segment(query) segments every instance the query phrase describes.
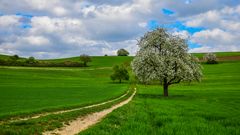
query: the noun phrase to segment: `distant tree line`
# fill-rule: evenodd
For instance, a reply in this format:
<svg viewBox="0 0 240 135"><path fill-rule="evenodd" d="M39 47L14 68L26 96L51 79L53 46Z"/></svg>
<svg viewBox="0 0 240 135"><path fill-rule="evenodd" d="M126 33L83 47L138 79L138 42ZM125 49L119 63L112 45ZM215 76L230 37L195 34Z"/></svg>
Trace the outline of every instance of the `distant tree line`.
<svg viewBox="0 0 240 135"><path fill-rule="evenodd" d="M89 66L86 64L89 62L91 62L91 57L87 55L81 55L79 59L81 61L69 61L71 60L60 61L59 62L51 61L37 60L33 57L30 57L26 59L25 58L21 58L17 55L13 55L8 58L0 59L0 65L5 66L20 66L37 67L85 67Z"/></svg>
<svg viewBox="0 0 240 135"><path fill-rule="evenodd" d="M79 58L79 61L73 61L69 60L61 61L42 60L38 60L31 56L32 57L26 58L21 58L17 55L10 56L9 58L0 58L0 65L5 66L21 66L38 67L87 67L88 65L88 63L92 61L91 57L85 54L81 54ZM124 49L120 49L117 51L117 55L120 56L128 56L129 54L130 53L126 50ZM104 56L108 56L106 53ZM115 78L114 76L113 78Z"/></svg>

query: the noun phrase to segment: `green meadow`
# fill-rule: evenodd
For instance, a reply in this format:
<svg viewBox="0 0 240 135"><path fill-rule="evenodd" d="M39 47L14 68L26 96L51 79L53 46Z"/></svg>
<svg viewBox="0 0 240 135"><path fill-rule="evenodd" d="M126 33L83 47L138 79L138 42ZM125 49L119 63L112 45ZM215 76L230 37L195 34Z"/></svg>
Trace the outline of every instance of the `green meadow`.
<svg viewBox="0 0 240 135"><path fill-rule="evenodd" d="M92 59L97 63L102 63L104 69L83 68L77 68L79 67L71 68L66 67L60 68L55 68L23 67L8 67L4 66L0 67L0 119L5 118L13 116L36 113L45 111L49 111L76 107L95 103L104 101L118 96L124 93L128 86L126 83L121 84L117 84L112 82L109 77L112 72L111 66L109 66L110 60L114 59L113 57L109 57L106 61L105 59L99 61ZM120 63L126 60L122 58L116 57L115 63ZM100 67L100 64L96 64L96 66ZM125 59L128 60L129 58Z"/></svg>
<svg viewBox="0 0 240 135"><path fill-rule="evenodd" d="M138 85L138 91L133 101L127 105L115 111L100 123L80 134L93 135L91 134L102 135L119 135L146 134L159 135L157 134L170 135L174 134L183 135L217 135L235 135L240 134L240 71L239 73L240 65L240 61L236 62L230 62L213 65L209 65L203 64L203 70L204 76L201 83L183 83L171 86L169 89L170 96L166 98L162 96L162 87L156 85L152 86L148 85Z"/></svg>
<svg viewBox="0 0 240 135"><path fill-rule="evenodd" d="M240 56L240 52L216 52L213 54L216 54L216 56L221 57L235 56ZM207 53L193 53L193 55L199 58L202 58L204 55L205 54Z"/></svg>
<svg viewBox="0 0 240 135"><path fill-rule="evenodd" d="M130 56L126 57L110 56L92 56L91 58L92 60L93 61L88 64L89 66L94 68L99 67L111 67L116 64L120 64L125 62L129 62L134 58ZM75 61L75 62L80 60L79 57L73 57L69 58L55 59L43 60L45 61L56 62L71 61Z"/></svg>
<svg viewBox="0 0 240 135"><path fill-rule="evenodd" d="M166 135L170 135L174 134L181 135L204 135L208 134L213 135L217 134L224 135L236 135L240 133L240 60L233 61L223 61L218 64L206 64L202 63L203 69L203 77L202 82L182 83L169 86L169 97L162 97L162 86L158 85L146 85L136 84L137 89L137 93L130 103L112 112L99 123L80 133L84 135L135 135L148 134L157 135L161 134ZM98 56L94 56L88 67L53 67L14 67L0 66L0 121L4 121L13 117L24 116L28 116L36 113L47 112L72 108L102 102L120 96L128 90L130 85L126 80L123 84L113 83L109 77L112 72L112 65L130 62L134 57ZM23 122L9 123L0 125L0 134L40 134L42 131L61 127L63 122L68 121L95 111L99 111L112 105L112 104L98 108L64 114L58 114ZM240 56L240 52L223 52L216 55L225 57L232 56ZM56 62L68 60L73 61L79 61L78 57L48 60ZM201 58L203 54L193 54ZM0 56L6 58L8 56Z"/></svg>

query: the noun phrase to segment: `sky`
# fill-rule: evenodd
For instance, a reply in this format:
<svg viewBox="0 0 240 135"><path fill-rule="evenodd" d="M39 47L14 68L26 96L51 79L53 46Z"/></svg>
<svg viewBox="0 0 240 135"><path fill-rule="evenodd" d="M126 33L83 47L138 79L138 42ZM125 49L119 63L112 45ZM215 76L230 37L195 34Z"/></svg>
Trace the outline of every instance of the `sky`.
<svg viewBox="0 0 240 135"><path fill-rule="evenodd" d="M0 0L0 54L5 54L12 55L17 54L24 57L33 56L40 59L69 57L74 56L78 56L82 54L94 55L115 55L118 49L123 48L129 51L131 55L135 55L138 49L137 42L145 33L160 27L166 28L168 32L186 39L189 47L189 52L207 52L230 51L240 51L240 0Z"/></svg>

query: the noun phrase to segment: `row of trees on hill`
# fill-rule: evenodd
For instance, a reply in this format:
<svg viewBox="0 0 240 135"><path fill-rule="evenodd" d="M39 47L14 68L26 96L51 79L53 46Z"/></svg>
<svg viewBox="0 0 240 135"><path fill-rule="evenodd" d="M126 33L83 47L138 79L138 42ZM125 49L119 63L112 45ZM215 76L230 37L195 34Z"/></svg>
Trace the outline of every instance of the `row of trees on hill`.
<svg viewBox="0 0 240 135"><path fill-rule="evenodd" d="M17 55L10 56L7 60L6 58L2 59L0 57L0 65L11 66L31 66L48 67L84 67L88 66L87 63L92 62L91 57L85 54L81 55L80 56L80 61L82 62L73 61L69 60L58 62L43 60L37 60L33 57L32 56L26 59L25 58L21 58ZM128 56L129 54L130 53L126 50L124 49L120 49L117 51L117 55L120 56ZM106 54L105 56L107 56Z"/></svg>
<svg viewBox="0 0 240 135"><path fill-rule="evenodd" d="M9 66L24 66L47 67L87 67L89 62L91 62L91 57L87 55L83 54L84 55L80 55L79 60L79 61L66 60L64 61L59 61L41 60L37 60L33 57L30 57L26 59L25 58L21 58L17 55L10 56L10 57L6 59L0 59L0 65Z"/></svg>

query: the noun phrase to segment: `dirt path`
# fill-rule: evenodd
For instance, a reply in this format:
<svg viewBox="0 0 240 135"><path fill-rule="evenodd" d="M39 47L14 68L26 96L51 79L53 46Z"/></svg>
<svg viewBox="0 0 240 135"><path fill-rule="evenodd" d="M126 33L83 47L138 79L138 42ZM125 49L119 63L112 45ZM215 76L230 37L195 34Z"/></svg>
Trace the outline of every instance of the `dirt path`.
<svg viewBox="0 0 240 135"><path fill-rule="evenodd" d="M9 122L14 122L27 120L31 119L35 119L41 117L53 114L59 114L69 112L76 111L84 109L91 108L102 105L113 102L122 98L126 96L129 92L128 90L126 93L117 98L110 100L100 103L96 104L83 107L77 108L66 110L59 111L53 112L43 113L39 114L29 117L15 119L7 121L3 121L1 122L0 120L0 124L3 124Z"/></svg>
<svg viewBox="0 0 240 135"><path fill-rule="evenodd" d="M46 131L48 132L43 133L43 135L52 135L56 134L65 135L74 135L84 130L97 123L108 114L112 112L114 110L126 104L131 101L134 96L136 92L136 87L135 90L133 94L127 99L115 105L110 108L103 110L102 111L93 113L86 116L80 117L75 120L74 120L67 125L66 125L62 128L51 131Z"/></svg>

